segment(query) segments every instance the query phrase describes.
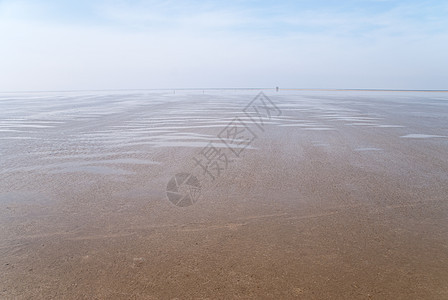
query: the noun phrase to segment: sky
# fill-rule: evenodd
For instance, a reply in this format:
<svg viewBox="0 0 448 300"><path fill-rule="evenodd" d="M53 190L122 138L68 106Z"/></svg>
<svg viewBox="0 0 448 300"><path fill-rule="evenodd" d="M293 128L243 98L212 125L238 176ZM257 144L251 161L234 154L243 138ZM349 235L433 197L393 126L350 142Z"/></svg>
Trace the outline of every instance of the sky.
<svg viewBox="0 0 448 300"><path fill-rule="evenodd" d="M34 91L180 88L269 87L322 88L430 89L448 89L448 1L444 0L333 0L296 1L282 0L173 1L149 0L66 0L0 0L0 91Z"/></svg>

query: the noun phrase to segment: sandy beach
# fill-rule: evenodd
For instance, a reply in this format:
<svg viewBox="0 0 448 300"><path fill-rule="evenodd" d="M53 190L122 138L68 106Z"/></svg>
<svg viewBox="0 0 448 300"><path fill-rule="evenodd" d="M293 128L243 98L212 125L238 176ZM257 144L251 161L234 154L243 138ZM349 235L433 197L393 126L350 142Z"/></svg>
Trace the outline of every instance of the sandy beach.
<svg viewBox="0 0 448 300"><path fill-rule="evenodd" d="M448 93L405 92L264 90L265 96L259 96L259 90L87 92L0 94L0 299L385 299L448 299ZM187 174L195 179L185 186L175 174ZM232 139L238 128L246 132ZM261 108L261 114L254 113L253 107ZM206 159L214 162L203 168Z"/></svg>

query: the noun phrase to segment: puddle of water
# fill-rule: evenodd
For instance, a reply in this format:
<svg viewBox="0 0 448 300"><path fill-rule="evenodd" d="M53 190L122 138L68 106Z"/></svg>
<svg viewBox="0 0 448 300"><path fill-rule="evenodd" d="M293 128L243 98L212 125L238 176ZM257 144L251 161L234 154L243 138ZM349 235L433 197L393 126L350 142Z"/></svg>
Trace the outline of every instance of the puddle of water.
<svg viewBox="0 0 448 300"><path fill-rule="evenodd" d="M97 153L81 153L66 155L62 152L62 155L56 155L52 152L44 152L34 153L32 154L39 155L45 155L48 157L41 157L40 159L48 160L69 159L74 159L79 158L77 159L98 158L102 158L121 155L138 154L142 154L146 152L140 151L124 151L117 153L113 152Z"/></svg>
<svg viewBox="0 0 448 300"><path fill-rule="evenodd" d="M47 172L50 174L72 173L89 173L93 174L110 175L129 175L134 174L136 173L117 168L113 168L104 166L77 166L79 167L64 168L60 170L54 170Z"/></svg>
<svg viewBox="0 0 448 300"><path fill-rule="evenodd" d="M376 124L370 123L347 123L344 125L351 126L376 126Z"/></svg>
<svg viewBox="0 0 448 300"><path fill-rule="evenodd" d="M447 136L434 135L422 134L407 134L409 135L401 136L401 138L421 139L434 138L447 138Z"/></svg>
<svg viewBox="0 0 448 300"><path fill-rule="evenodd" d="M148 144L158 148L163 147L191 147L196 148L198 147L203 148L207 146L212 141L208 141L204 142L198 141L158 141L156 142L141 143L144 144ZM213 146L217 148L225 148L229 147L234 148L242 148L254 150L257 149L251 146L233 144L229 144L229 146L223 143L215 142L213 142Z"/></svg>
<svg viewBox="0 0 448 300"><path fill-rule="evenodd" d="M406 126L396 125L376 125L373 127L382 128L403 128Z"/></svg>
<svg viewBox="0 0 448 300"><path fill-rule="evenodd" d="M0 137L0 139L5 139L20 140L37 140L41 138L27 137Z"/></svg>
<svg viewBox="0 0 448 300"><path fill-rule="evenodd" d="M320 125L318 124L309 124L303 123L300 123L296 124L281 124L277 126L286 127L300 127L307 128L312 127L317 125L318 126Z"/></svg>
<svg viewBox="0 0 448 300"><path fill-rule="evenodd" d="M305 128L305 130L320 131L328 131L335 130L334 128L330 128L324 127L326 128Z"/></svg>
<svg viewBox="0 0 448 300"><path fill-rule="evenodd" d="M4 125L1 127L18 128L53 128L56 126L45 125L27 124L12 124L8 125Z"/></svg>

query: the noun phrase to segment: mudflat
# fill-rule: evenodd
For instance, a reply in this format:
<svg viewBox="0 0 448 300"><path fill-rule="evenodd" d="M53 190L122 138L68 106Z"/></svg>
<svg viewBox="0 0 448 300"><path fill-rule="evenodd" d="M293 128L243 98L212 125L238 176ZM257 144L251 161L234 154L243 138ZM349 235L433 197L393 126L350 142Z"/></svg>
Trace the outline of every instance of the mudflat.
<svg viewBox="0 0 448 300"><path fill-rule="evenodd" d="M209 90L203 91L154 91L0 94L0 299L229 299L233 298L276 299L448 299L448 93L351 91L274 91Z"/></svg>

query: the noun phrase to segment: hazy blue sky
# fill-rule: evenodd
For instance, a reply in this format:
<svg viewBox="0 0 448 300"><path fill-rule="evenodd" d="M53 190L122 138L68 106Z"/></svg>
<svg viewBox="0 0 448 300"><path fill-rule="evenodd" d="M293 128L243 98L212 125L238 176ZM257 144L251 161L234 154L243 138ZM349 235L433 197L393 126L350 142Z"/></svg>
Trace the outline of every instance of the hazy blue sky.
<svg viewBox="0 0 448 300"><path fill-rule="evenodd" d="M72 1L44 0L0 0L0 91L29 90L107 89L189 87L266 87L367 88L428 89L448 89L448 0L419 1L368 0L312 1L247 1L239 0L217 1L164 1L154 0L128 1L84 0Z"/></svg>

